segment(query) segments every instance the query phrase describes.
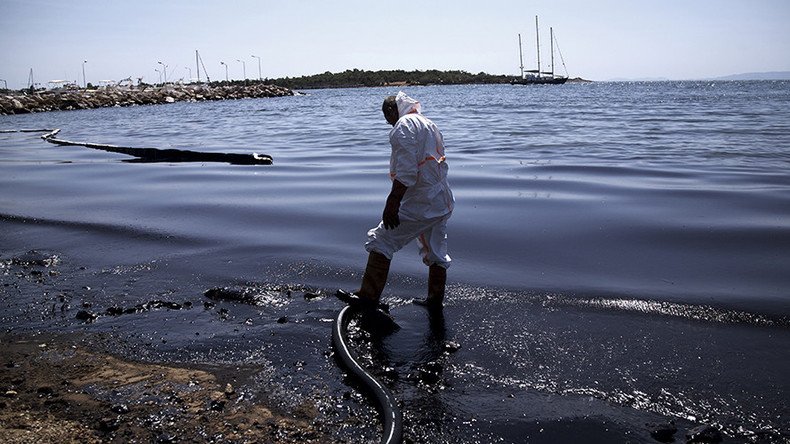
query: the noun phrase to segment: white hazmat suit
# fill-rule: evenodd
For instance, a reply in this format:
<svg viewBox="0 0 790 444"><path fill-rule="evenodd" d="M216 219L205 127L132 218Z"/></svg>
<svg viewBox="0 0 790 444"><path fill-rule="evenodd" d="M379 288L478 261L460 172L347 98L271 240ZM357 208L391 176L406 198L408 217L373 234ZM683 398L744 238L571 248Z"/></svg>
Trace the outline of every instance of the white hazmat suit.
<svg viewBox="0 0 790 444"><path fill-rule="evenodd" d="M414 239L418 240L421 254L426 265L439 265L445 268L449 267L451 259L447 252L446 224L453 210L454 198L447 180L448 167L446 159L442 133L432 121L422 115L420 103L400 91L396 97L399 118L388 135L392 149L390 160L390 178L408 187L401 201L399 212L400 224L393 229L385 229L383 222L368 232L367 252L379 252L389 259L398 251Z"/></svg>

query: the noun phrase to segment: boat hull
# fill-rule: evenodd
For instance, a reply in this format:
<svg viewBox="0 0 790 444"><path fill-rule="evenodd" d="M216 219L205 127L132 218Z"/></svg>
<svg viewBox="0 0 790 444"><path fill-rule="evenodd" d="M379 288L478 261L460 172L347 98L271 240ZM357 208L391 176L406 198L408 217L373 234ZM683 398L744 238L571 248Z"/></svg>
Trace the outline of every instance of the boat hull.
<svg viewBox="0 0 790 444"><path fill-rule="evenodd" d="M516 85L551 84L564 84L568 79L565 77L557 77L553 78L549 77L542 77L540 78L533 78L515 79L511 80L510 84Z"/></svg>

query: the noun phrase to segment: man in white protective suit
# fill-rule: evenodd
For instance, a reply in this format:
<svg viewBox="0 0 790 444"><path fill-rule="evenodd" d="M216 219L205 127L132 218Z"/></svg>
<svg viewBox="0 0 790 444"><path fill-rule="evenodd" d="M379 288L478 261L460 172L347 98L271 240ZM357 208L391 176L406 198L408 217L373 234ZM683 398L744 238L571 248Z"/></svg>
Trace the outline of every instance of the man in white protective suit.
<svg viewBox="0 0 790 444"><path fill-rule="evenodd" d="M370 253L360 289L355 294L362 304L376 306L385 287L393 254L416 238L424 263L429 267L428 290L426 299L414 299L414 303L435 310L442 310L446 281L446 271L451 261L447 248L446 226L454 208L454 198L447 180L448 166L446 161L443 136L438 127L421 113L421 104L401 91L395 96L388 96L381 107L386 121L393 126L389 134L389 140L391 145L390 172L392 187L387 199L380 224L368 232L368 240L364 247Z"/></svg>

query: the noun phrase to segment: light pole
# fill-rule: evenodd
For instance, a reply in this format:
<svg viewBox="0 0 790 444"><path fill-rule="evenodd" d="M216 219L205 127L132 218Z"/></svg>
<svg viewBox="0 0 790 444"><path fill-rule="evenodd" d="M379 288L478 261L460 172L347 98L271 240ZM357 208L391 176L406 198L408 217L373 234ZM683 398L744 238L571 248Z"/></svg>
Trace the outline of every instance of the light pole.
<svg viewBox="0 0 790 444"><path fill-rule="evenodd" d="M189 77L188 79L190 83L192 79L191 68L187 67L185 67L189 72Z"/></svg>
<svg viewBox="0 0 790 444"><path fill-rule="evenodd" d="M261 68L261 58L258 56L253 55L250 57L256 58L258 59L259 77L259 81L262 81Z"/></svg>
<svg viewBox="0 0 790 444"><path fill-rule="evenodd" d="M154 70L159 74L159 82L161 85L162 81L162 73L157 69Z"/></svg>
<svg viewBox="0 0 790 444"><path fill-rule="evenodd" d="M229 81L228 76L228 68L227 64L223 61L220 62L220 64L225 66L226 76L226 82Z"/></svg>
<svg viewBox="0 0 790 444"><path fill-rule="evenodd" d="M160 64L163 66L164 78L164 83L167 83L167 68L168 66L161 61L158 61L158 64Z"/></svg>
<svg viewBox="0 0 790 444"><path fill-rule="evenodd" d="M87 60L84 60L82 64L82 70L83 76L84 88L88 89L87 88L87 83L85 73L85 63L87 63Z"/></svg>
<svg viewBox="0 0 790 444"><path fill-rule="evenodd" d="M243 67L243 79L246 80L247 80L246 73L246 63L243 61L239 59L236 60L241 63L242 63Z"/></svg>

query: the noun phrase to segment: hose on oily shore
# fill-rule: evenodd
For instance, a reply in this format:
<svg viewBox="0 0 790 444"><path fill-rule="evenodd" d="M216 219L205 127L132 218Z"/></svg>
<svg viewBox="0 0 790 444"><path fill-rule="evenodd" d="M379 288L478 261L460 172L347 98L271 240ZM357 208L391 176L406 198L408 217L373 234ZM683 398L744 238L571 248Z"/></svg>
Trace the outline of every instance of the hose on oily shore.
<svg viewBox="0 0 790 444"><path fill-rule="evenodd" d="M4 133L12 133L21 132L19 133L45 132L49 133L56 130L48 129L1 129L0 133L6 134Z"/></svg>
<svg viewBox="0 0 790 444"><path fill-rule="evenodd" d="M332 336L332 343L341 364L355 377L360 381L363 386L375 400L383 423L383 433L380 443L385 444L398 444L402 442L402 414L396 403L395 398L389 390L359 364L353 352L349 347L347 328L351 319L358 309L350 305L343 308L338 314L333 323Z"/></svg>
<svg viewBox="0 0 790 444"><path fill-rule="evenodd" d="M271 156L258 154L220 153L213 153L174 149L144 148L127 147L87 142L78 142L55 138L61 129L55 129L40 137L48 142L59 145L79 146L133 156L135 162L166 162L170 163L183 162L224 162L237 165L270 165L274 162ZM32 132L32 130L19 130L23 132Z"/></svg>

